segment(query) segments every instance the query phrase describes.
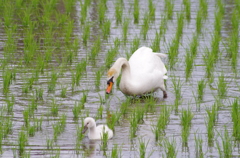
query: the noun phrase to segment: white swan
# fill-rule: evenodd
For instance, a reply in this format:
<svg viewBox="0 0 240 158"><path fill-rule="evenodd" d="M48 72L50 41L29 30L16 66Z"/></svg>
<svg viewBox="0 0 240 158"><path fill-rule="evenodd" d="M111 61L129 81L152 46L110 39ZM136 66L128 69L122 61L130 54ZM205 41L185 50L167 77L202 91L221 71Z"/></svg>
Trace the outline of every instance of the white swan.
<svg viewBox="0 0 240 158"><path fill-rule="evenodd" d="M107 133L108 135L108 139L112 138L113 136L113 131L110 129L109 129L107 125L100 125L96 126L96 122L95 121L92 117L88 117L84 119L84 128L82 132L83 133L84 133L89 129L88 135L89 139L102 139L103 133Z"/></svg>
<svg viewBox="0 0 240 158"><path fill-rule="evenodd" d="M166 55L162 53L154 53L151 48L146 47L142 47L135 51L128 61L124 58L118 58L111 68L109 70L107 76L108 77L106 93L109 94L111 91L113 84L119 76L122 70L122 75L120 83L120 89L124 94L129 95L135 96L140 95L144 95L144 94L156 91L157 89L161 89L163 92L163 97L167 99L167 94L164 83L164 79L169 78L165 75L167 72L165 66L160 57L166 57Z"/></svg>

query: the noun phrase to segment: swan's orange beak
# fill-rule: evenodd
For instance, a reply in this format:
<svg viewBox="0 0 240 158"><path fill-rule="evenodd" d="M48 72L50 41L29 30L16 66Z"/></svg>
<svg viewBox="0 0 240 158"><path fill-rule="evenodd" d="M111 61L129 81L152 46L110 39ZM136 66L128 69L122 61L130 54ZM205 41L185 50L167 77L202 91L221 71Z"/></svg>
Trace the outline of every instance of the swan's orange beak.
<svg viewBox="0 0 240 158"><path fill-rule="evenodd" d="M113 83L112 81L109 81L108 84L106 91L107 95L108 94L110 93L112 89Z"/></svg>

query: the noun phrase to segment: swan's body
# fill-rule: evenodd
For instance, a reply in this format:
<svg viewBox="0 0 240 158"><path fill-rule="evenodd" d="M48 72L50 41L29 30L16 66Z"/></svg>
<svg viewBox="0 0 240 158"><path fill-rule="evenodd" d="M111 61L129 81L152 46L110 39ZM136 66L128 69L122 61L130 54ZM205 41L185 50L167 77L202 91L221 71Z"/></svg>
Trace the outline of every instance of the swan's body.
<svg viewBox="0 0 240 158"><path fill-rule="evenodd" d="M167 95L164 83L164 79L167 79L166 73L167 73L165 66L160 57L166 57L166 55L161 53L156 53L152 52L152 49L147 47L142 47L135 51L128 61L124 58L121 58L117 59L113 66L109 69L108 74L108 87L106 91L106 93L110 93L113 84L116 80L120 74L121 70L122 71L122 75L120 83L120 89L124 94L129 95L135 96L138 95L143 95L152 92L156 91L157 89L161 89L163 92L163 97L166 99Z"/></svg>
<svg viewBox="0 0 240 158"><path fill-rule="evenodd" d="M90 117L86 117L88 118L85 118L84 123L84 128L83 133L84 133L89 129L88 135L89 139L102 139L103 133L107 133L108 135L108 139L112 138L113 136L113 131L110 129L109 129L107 125L100 125L96 126L96 123L94 119Z"/></svg>

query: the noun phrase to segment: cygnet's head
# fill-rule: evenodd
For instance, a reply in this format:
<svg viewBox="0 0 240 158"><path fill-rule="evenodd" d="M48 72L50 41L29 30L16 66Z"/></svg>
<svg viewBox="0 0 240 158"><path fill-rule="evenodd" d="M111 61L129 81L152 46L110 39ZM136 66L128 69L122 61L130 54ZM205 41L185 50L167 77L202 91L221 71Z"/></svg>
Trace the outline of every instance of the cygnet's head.
<svg viewBox="0 0 240 158"><path fill-rule="evenodd" d="M95 120L91 117L88 117L84 119L84 128L82 132L83 133L85 133L89 127L90 128L96 126L96 124Z"/></svg>

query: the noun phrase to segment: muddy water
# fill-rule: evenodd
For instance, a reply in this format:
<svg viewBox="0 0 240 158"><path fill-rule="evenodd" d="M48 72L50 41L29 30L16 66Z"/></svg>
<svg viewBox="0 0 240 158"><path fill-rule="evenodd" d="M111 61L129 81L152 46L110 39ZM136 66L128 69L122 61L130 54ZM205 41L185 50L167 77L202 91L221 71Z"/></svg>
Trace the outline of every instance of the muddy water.
<svg viewBox="0 0 240 158"><path fill-rule="evenodd" d="M205 52L205 48L210 48L214 26L215 3L212 1L208 1L208 15L206 20L203 24L202 33L199 37L199 44L197 56L195 60L191 77L186 82L185 73L185 55L191 39L196 31L196 15L200 4L197 0L191 1L191 17L190 21L185 21L182 38L179 49L178 59L173 69L167 71L169 78L166 82L167 86L168 98L163 100L161 91L153 93L157 106L153 110L145 113L144 118L144 122L139 125L135 138L130 139L130 118L131 110L138 106L143 106L147 101L141 98L141 103L132 103L129 107L128 114L120 119L120 123L115 126L114 137L108 141L108 149L105 154L110 157L111 151L114 145L117 144L122 157L140 157L139 152L139 139L144 140L147 145L146 156L155 157L161 157L165 155L166 149L163 142L156 142L152 128L161 112L162 106L172 107L172 111L170 116L170 120L166 128L164 138L176 141L176 151L177 157L196 157L195 144L194 136L200 136L203 141L202 148L205 157L219 157L219 155L216 143L222 141L218 133L223 133L225 125L232 135L231 108L231 102L240 95L238 83L239 83L239 76L232 71L230 60L227 60L226 48L225 44L230 33L230 23L231 9L234 5L227 1L224 1L226 13L223 19L223 24L221 32L222 40L220 44L220 50L221 54L213 73L214 78L213 82L207 85L204 93L203 102L200 103L200 108L197 108L195 97L197 94L197 84L202 78L207 81L203 56ZM92 42L101 31L97 23L96 1L93 1L89 9L88 19L92 22L90 39L87 48L80 41L80 47L72 64L63 67L59 64L54 64L55 60L51 61L54 68L57 72L64 72L58 78L55 92L52 93L48 92L48 83L50 80L51 69L46 68L44 73L39 76L38 82L34 83L33 88L43 88L43 100L38 102L38 106L34 116L38 118L43 117L42 130L36 132L35 136L28 138L28 143L26 147L26 151L32 157L50 157L58 154L62 157L106 157L101 149L101 141L90 141L86 136L81 142L80 149L76 151L77 126L80 126L82 119L88 115L95 118L101 103L100 97L105 99L105 94L106 80L105 76L107 68L101 78L101 83L98 90L95 86L95 73L100 67L105 65L105 56L116 38L122 39L122 28L121 24L117 25L115 18L115 1L108 0L107 5L108 9L106 15L111 22L111 32L108 40L102 40L101 51L94 62L87 60L87 67L79 85L71 89L72 75L72 71L75 70L77 63L86 57L90 53ZM18 154L18 134L23 126L24 121L22 112L31 102L35 90L33 90L27 94L22 93L22 88L27 78L31 76L32 67L26 67L19 69L16 73L16 80L11 84L9 96L14 96L15 100L12 118L13 123L12 132L7 138L3 139L1 157L12 157ZM148 1L140 0L140 19L139 24L133 24L133 2L124 2L123 18L130 18L129 30L126 45L121 44L117 57L125 57L131 47L132 40L136 37L140 38L140 46L151 46L155 37L155 33L158 29L164 13L164 1L153 1L156 7L156 11L155 20L150 25L146 41L140 35L144 14L148 9ZM215 102L217 96L217 89L218 75L224 74L227 83L227 96L221 100L223 105L219 111L215 128L215 140L212 146L208 144L207 136L206 121L207 114L205 110L211 107ZM177 13L184 9L181 0L175 0L173 18L167 22L167 31L160 43L161 52L168 54L168 47L171 43L176 33L177 21ZM59 135L57 140L53 144L53 149L47 149L47 139L53 139L53 129L52 125L58 121L58 117L54 117L49 114L51 105L53 98L59 106L59 117L63 114L67 114L66 126L64 132ZM106 123L107 111L115 112L120 109L121 103L127 99L115 85L113 92L106 100L104 104L103 118L97 121L97 124ZM194 116L187 145L183 146L181 135L181 126L180 122L181 110L190 108ZM87 93L87 101L78 121L74 121L72 110L76 101L80 100L84 93ZM81 41L82 31L79 19L81 9L80 2L76 2L74 9L75 29L74 33ZM181 84L181 102L178 108L174 108L175 95L173 85L173 78L179 79ZM2 27L1 32L0 46L3 47L6 37ZM0 96L0 105L6 105L6 97L1 91ZM66 98L60 97L62 86L67 87ZM233 150L233 155L237 156L239 151L236 146ZM20 42L17 49L20 54L22 49L22 45ZM10 67L22 67L11 62ZM164 59L164 62L169 68L168 59ZM3 50L1 47L0 52L1 58L3 58ZM2 76L0 81L2 86L3 82ZM1 77L3 74L3 69L1 69ZM237 71L240 65L238 63Z"/></svg>

